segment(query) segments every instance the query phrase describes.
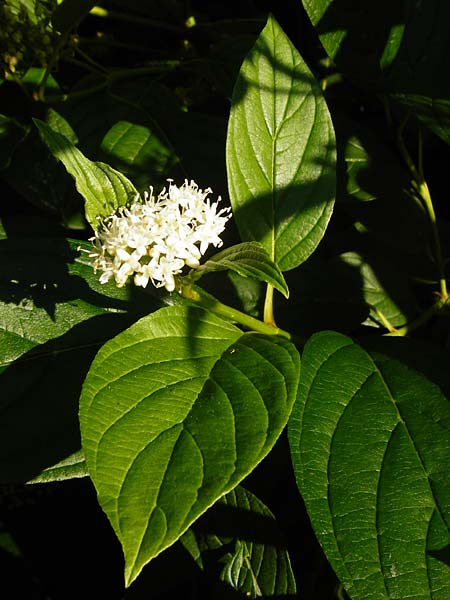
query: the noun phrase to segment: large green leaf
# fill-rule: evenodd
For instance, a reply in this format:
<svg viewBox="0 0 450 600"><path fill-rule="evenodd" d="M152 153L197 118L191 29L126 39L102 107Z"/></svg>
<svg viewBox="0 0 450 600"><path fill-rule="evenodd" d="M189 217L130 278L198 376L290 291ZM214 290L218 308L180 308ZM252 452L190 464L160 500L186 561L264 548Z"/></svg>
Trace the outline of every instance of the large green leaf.
<svg viewBox="0 0 450 600"><path fill-rule="evenodd" d="M132 183L123 175L106 164L99 162L92 162L83 155L68 138L52 129L42 121L35 119L36 125L42 138L48 146L55 157L63 163L70 175L74 178L78 192L82 195L85 201L85 207L86 217L93 229L97 229L99 225L99 218L109 216L116 209L127 204L137 195L137 191Z"/></svg>
<svg viewBox="0 0 450 600"><path fill-rule="evenodd" d="M450 490L448 476L450 460L450 403L437 387L422 375L399 362L378 354L371 356L349 338L333 332L322 332L313 336L305 346L298 401L293 410L289 430L290 442L296 477L314 529L333 567L353 600L416 598L445 600L450 594L450 569L443 561L450 542Z"/></svg>
<svg viewBox="0 0 450 600"><path fill-rule="evenodd" d="M201 309L179 306L162 309L143 319L105 345L98 354L85 381L80 403L80 419L83 447L89 472L97 489L100 502L122 544L125 556L125 578L127 586L138 576L144 565L170 545L215 501L238 484L270 450L286 424L297 389L299 366L298 352L291 343L273 336L243 334L238 328Z"/></svg>
<svg viewBox="0 0 450 600"><path fill-rule="evenodd" d="M258 498L240 485L225 495L198 521L182 536L181 541L200 567L209 571L222 565L220 580L249 598L264 597L277 597L296 594L296 585L284 539L272 513Z"/></svg>
<svg viewBox="0 0 450 600"><path fill-rule="evenodd" d="M243 240L255 240L260 242L283 271L294 268L306 260L322 239L332 212L335 192L335 138L330 115L318 84L304 61L271 15L255 45L244 61L234 88L227 140L227 163L229 190L235 219Z"/></svg>

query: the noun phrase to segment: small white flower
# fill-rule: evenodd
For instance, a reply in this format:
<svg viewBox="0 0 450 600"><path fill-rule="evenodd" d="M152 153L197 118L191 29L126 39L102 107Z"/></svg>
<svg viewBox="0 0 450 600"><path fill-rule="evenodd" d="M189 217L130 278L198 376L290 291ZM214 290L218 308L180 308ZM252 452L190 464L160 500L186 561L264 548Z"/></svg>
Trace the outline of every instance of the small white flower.
<svg viewBox="0 0 450 600"><path fill-rule="evenodd" d="M122 207L106 219L92 238L93 245L88 254L93 260L94 271L101 271L100 283L105 283L113 279L119 287L123 287L132 276L136 285L146 287L150 279L156 287L164 287L170 292L176 289L176 276L180 274L185 266L197 269L201 257L206 251L210 244L220 248L222 241L219 236L223 231L228 220L231 216L229 208L218 210L219 197L217 202L211 204L208 196L211 192L210 188L203 190L198 188L194 181L185 181L181 187L177 187L169 179L169 187L164 189L155 201L152 188L144 193L142 201L138 196L129 207Z"/></svg>

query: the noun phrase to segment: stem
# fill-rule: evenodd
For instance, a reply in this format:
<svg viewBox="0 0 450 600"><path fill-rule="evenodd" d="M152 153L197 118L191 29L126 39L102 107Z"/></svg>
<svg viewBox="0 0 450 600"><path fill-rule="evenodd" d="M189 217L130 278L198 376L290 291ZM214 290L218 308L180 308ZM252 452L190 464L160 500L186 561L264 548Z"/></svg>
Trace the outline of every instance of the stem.
<svg viewBox="0 0 450 600"><path fill-rule="evenodd" d="M199 288L193 288L192 285L182 285L181 290L182 297L192 301L200 306L209 310L212 312L244 326L251 330L264 334L271 335L279 335L291 340L291 335L287 332L279 328L263 322L240 311L222 303L210 295L205 293Z"/></svg>
<svg viewBox="0 0 450 600"><path fill-rule="evenodd" d="M412 331L417 329L424 324L433 316L441 310L446 304L448 299L439 298L437 302L425 311L416 319L410 323L405 325L402 327L395 329L395 331L384 334L387 336L405 336Z"/></svg>
<svg viewBox="0 0 450 600"><path fill-rule="evenodd" d="M382 324L392 335L398 335L398 331L391 323L381 310L380 310L376 307L371 306L373 307L371 307Z"/></svg>
<svg viewBox="0 0 450 600"><path fill-rule="evenodd" d="M274 288L269 284L267 284L266 294L264 308L264 323L276 328L276 324L274 316L273 303Z"/></svg>
<svg viewBox="0 0 450 600"><path fill-rule="evenodd" d="M344 595L344 588L341 582L337 587L336 592L336 596L338 600L345 600Z"/></svg>
<svg viewBox="0 0 450 600"><path fill-rule="evenodd" d="M416 191L422 201L428 216L430 222L434 247L434 253L439 275L439 279L440 293L442 300L446 301L449 296L446 283L441 246L437 224L436 216L430 192L423 174L422 159L422 139L420 135L419 140L419 169L417 169L404 143L402 135L403 130L406 124L407 119L406 117L399 127L397 141L400 152L414 180Z"/></svg>

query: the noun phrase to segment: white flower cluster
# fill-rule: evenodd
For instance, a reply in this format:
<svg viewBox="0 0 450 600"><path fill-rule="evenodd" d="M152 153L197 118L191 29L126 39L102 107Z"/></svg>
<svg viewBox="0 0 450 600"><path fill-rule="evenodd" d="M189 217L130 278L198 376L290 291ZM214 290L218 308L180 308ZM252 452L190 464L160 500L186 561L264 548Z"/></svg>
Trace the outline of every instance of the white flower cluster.
<svg viewBox="0 0 450 600"><path fill-rule="evenodd" d="M156 200L153 196L153 189L144 193L144 200L137 197L129 207L121 207L117 212L106 219L91 240L94 248L88 253L93 260L94 271L101 270L100 282L105 283L114 278L118 287L124 286L129 277L134 276L135 285L145 287L150 279L156 287L164 287L170 292L176 288L175 276L180 273L185 265L194 268L198 267L200 259L210 244L216 247L222 246L221 234L230 216L228 207L217 211L218 203L211 203L207 196L211 193L211 189L200 190L194 181L186 181L180 188L169 181L168 189L164 188Z"/></svg>

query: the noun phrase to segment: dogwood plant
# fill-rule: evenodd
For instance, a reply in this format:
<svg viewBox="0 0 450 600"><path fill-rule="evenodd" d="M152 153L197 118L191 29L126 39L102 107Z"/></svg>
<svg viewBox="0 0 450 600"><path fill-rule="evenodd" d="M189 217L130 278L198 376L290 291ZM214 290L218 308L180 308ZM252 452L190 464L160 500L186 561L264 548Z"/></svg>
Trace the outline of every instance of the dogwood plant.
<svg viewBox="0 0 450 600"><path fill-rule="evenodd" d="M12 357L22 352L35 360L33 344L48 340L47 329L56 326L53 343L43 346L39 359L49 368L29 372L51 372L60 381L45 388L51 400L47 415L21 378L31 361L18 361L17 370L6 369L5 417L1 431L8 446L2 470L23 468L29 482L88 476L123 550L125 586L130 586L153 560L175 544L182 545L200 569L208 570L245 597L297 597L297 583L286 546L274 530L272 513L246 488L249 478L287 430L289 474L278 486L278 459L261 466L283 503L286 478L294 475L302 500L291 500L307 516L331 566L352 599L450 598L450 578L445 559L449 544L448 465L450 461L448 382L438 386L442 347L422 365L423 346L392 346L389 342L417 329L445 308L448 299L445 266L430 192L424 179L420 152L417 169L402 139L402 128L396 137L399 153L412 177L410 197L399 196L402 212L421 207L420 218L428 217L433 243L421 247L421 259L434 251L428 284L430 304L421 314L404 307L403 293L388 295L401 278L395 266L370 262L371 208L365 213L360 204L376 204L371 194L363 193L365 167L373 167L350 129L340 141L349 145L339 167L333 122L319 82L271 15L243 64L233 90L226 142L227 183L222 176L223 207L212 198L208 180L178 156L165 164L162 180L181 166L188 178L180 185L172 180L157 194L107 164L89 160L77 146L77 137L62 116L50 111L46 122L34 120L42 139L71 175L84 202L87 235L81 240L68 242L71 252L49 287L55 310L23 348L19 343L30 322L28 306L13 306L23 269L9 278L4 335ZM126 100L118 112L139 110L145 125L134 126L134 113L113 124L101 147L135 159L154 145L153 120L147 120L149 96L156 97L154 82L120 88ZM333 214L337 168L345 168L340 180L342 204L355 202L337 226L345 229L318 250ZM8 425L10 412L22 416L24 401L12 402L15 393L29 397L30 431L20 439ZM66 423L56 412L75 404L78 412L72 416L73 444L67 444ZM236 244L222 249L222 237L232 215L236 226ZM324 46L352 42L351 36L330 35L327 27L322 34ZM396 28L382 60L395 61L394 46L404 28ZM336 312L343 311L352 325L328 331ZM390 243L403 220L389 217ZM42 242L45 258L54 250L54 239ZM360 253L348 252L348 245L356 236ZM20 240L20 257L27 242L34 252L36 240ZM61 307L59 286L67 288L67 302ZM26 290L33 300L37 277ZM301 536L293 542L296 550L305 542ZM389 194L389 212L398 199ZM314 19L324 11L310 9ZM73 94L91 94L82 87ZM339 62L340 51L329 54Z"/></svg>

